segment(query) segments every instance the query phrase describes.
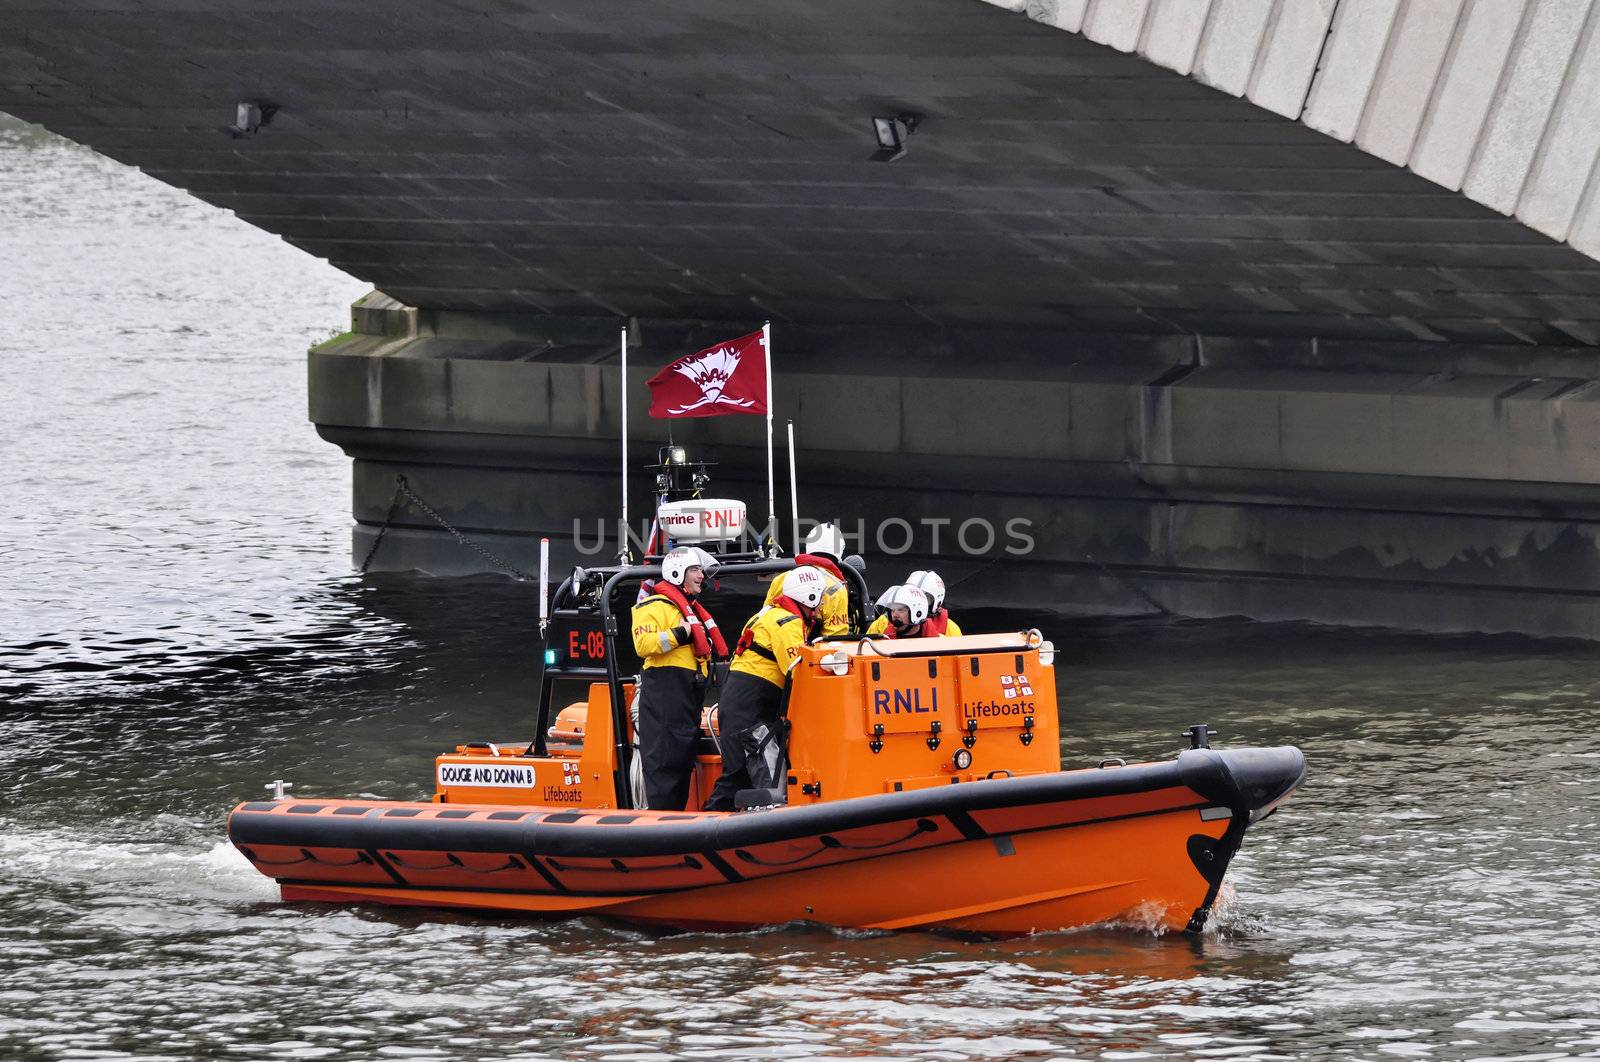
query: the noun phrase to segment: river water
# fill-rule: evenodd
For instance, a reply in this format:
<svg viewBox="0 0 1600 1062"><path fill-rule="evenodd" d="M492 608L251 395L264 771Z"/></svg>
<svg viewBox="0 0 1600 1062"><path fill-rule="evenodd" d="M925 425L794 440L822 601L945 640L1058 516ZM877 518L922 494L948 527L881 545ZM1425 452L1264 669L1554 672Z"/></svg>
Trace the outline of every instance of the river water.
<svg viewBox="0 0 1600 1062"><path fill-rule="evenodd" d="M0 118L0 499L0 1058L908 1058L1526 1059L1600 1057L1600 655L1592 645L1227 623L1046 621L1058 645L1067 762L1171 756L1186 725L1208 721L1228 744L1300 744L1311 764L1306 789L1247 838L1214 930L1197 939L1123 926L998 942L788 926L741 934L662 934L592 919L542 923L425 912L289 906L222 841L226 810L276 777L293 780L297 793L425 798L434 753L461 740L525 735L534 674L533 591L500 579L359 578L348 571L348 462L305 423L303 350L338 326L365 286L141 174Z"/></svg>

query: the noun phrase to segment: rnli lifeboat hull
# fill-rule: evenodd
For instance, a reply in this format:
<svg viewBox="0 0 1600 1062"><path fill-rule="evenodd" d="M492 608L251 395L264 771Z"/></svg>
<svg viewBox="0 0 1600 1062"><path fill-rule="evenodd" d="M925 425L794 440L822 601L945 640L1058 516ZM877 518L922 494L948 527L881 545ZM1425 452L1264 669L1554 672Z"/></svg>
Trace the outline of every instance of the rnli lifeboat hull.
<svg viewBox="0 0 1600 1062"><path fill-rule="evenodd" d="M278 881L285 901L404 904L563 916L595 914L688 928L736 928L805 920L847 928L942 929L1006 935L1064 929L1120 919L1173 929L1201 930L1245 830L1287 798L1304 776L1304 760L1297 748L1184 751L1175 761L984 781L739 814L564 809L342 800L243 803L229 818L229 838L260 871Z"/></svg>

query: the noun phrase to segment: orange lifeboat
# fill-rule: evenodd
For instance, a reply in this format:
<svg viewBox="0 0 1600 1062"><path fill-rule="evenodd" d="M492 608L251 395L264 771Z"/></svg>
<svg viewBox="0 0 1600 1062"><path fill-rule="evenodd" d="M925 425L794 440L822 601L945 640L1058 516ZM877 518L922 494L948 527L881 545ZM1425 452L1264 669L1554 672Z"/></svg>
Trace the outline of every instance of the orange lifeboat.
<svg viewBox="0 0 1600 1062"><path fill-rule="evenodd" d="M858 637L806 646L789 695L785 786L741 793L737 813L639 809L628 781L633 752L627 707L633 696L611 607L657 568L629 567L576 573L558 590L533 742L463 744L436 759L436 797L429 803L297 798L244 802L229 817L232 843L292 901L401 904L557 915L591 913L682 927L734 928L806 920L842 927L955 930L1004 935L1064 929L1121 919L1177 930L1200 931L1247 828L1277 808L1302 781L1305 760L1295 747L1210 750L1204 726L1192 730L1192 746L1168 761L1062 770L1052 645L1036 632L880 641ZM721 772L713 736L704 734L692 808ZM789 560L724 563L720 576L770 577L794 566ZM585 698L555 712L557 688L577 682ZM859 574L849 569L855 601L867 600Z"/></svg>

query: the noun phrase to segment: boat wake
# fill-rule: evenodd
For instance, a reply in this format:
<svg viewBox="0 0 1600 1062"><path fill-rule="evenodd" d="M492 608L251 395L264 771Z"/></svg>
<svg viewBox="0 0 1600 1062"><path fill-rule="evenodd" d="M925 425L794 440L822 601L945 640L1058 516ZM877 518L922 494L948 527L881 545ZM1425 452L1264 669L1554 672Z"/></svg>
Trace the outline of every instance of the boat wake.
<svg viewBox="0 0 1600 1062"><path fill-rule="evenodd" d="M130 888L168 900L248 904L277 898L275 884L262 878L236 848L193 824L163 815L168 834L179 826L187 836L178 840L104 840L61 829L39 828L0 818L0 881L10 884L41 883L57 888L103 891L108 887Z"/></svg>

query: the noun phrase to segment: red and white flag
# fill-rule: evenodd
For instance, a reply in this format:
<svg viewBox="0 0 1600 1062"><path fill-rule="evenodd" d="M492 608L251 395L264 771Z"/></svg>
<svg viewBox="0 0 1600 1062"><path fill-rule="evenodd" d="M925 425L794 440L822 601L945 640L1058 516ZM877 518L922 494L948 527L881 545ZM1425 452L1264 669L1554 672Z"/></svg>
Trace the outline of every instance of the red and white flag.
<svg viewBox="0 0 1600 1062"><path fill-rule="evenodd" d="M763 333L758 331L685 356L668 365L648 381L651 392L650 416L656 418L684 418L767 413L767 361Z"/></svg>

